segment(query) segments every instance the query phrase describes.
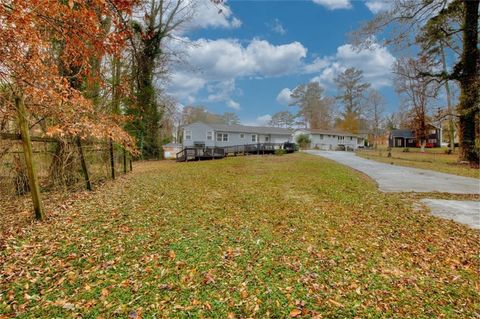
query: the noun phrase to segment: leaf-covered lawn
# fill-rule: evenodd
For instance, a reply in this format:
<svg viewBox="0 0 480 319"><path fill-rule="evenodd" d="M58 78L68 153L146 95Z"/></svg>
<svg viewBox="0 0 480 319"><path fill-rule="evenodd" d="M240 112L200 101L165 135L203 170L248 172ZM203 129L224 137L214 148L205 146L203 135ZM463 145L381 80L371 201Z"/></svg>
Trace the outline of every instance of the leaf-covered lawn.
<svg viewBox="0 0 480 319"><path fill-rule="evenodd" d="M190 318L298 318L433 317L469 318L479 314L479 270L480 232L412 209L412 202L397 195L379 193L372 182L365 177L330 161L304 154L239 157L215 161L182 163L166 162L137 163L132 174L102 188L69 206L45 223L27 226L22 233L3 238L0 296L0 314L22 318L93 318L100 317L138 318L167 317Z"/></svg>

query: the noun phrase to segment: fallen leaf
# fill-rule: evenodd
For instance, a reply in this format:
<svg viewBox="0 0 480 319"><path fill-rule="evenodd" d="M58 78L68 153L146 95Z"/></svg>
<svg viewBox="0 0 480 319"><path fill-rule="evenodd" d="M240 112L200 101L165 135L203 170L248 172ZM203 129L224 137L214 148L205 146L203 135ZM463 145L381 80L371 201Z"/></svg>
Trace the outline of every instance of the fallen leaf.
<svg viewBox="0 0 480 319"><path fill-rule="evenodd" d="M293 309L292 311L291 309L290 316L290 317L294 318L299 316L300 314L301 316L302 311L298 309Z"/></svg>
<svg viewBox="0 0 480 319"><path fill-rule="evenodd" d="M173 260L176 258L176 254L175 251L171 250L168 252L168 257Z"/></svg>

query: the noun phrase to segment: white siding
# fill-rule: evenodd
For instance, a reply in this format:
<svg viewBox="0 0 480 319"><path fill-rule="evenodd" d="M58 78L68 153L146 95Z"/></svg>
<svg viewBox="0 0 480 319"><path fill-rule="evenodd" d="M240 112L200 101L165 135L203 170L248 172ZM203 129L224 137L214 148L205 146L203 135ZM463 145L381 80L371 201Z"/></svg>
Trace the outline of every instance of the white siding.
<svg viewBox="0 0 480 319"><path fill-rule="evenodd" d="M207 132L212 132L214 132L213 128L205 124L201 123L194 123L184 127L183 144L184 147L190 147L195 145L195 143L204 143L205 146L212 147L215 145L215 141L214 141L216 137L214 133L213 134L213 140L207 140ZM185 140L185 131L192 131L192 138L189 140Z"/></svg>
<svg viewBox="0 0 480 319"><path fill-rule="evenodd" d="M247 133L224 131L216 131L208 125L203 123L194 123L183 127L184 132L191 131L192 138L189 140L183 139L183 147L191 147L196 144L203 143L208 147L212 147L215 146L220 147L251 144L262 143L284 143L292 140L292 136L287 134L271 134ZM228 134L228 141L217 141L217 133ZM209 131L213 132L213 139L208 141L207 137ZM252 135L256 135L256 141L252 142Z"/></svg>
<svg viewBox="0 0 480 319"><path fill-rule="evenodd" d="M318 148L324 150L334 150L340 145L342 145L356 149L360 146L363 146L363 138L359 138L353 134L352 135L336 134L332 132L320 133L311 133L305 130L297 130L294 134L294 141L296 142L297 136L303 134L308 135L311 141L310 148Z"/></svg>

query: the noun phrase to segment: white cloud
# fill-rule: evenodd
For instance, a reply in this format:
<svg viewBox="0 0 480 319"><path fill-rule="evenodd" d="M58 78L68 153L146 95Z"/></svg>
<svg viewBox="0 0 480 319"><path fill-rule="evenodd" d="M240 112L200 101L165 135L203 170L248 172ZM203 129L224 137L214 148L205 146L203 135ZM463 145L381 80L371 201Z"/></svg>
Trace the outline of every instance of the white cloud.
<svg viewBox="0 0 480 319"><path fill-rule="evenodd" d="M365 3L365 4L370 11L375 14L380 13L378 12L386 11L390 9L392 4L391 0L366 0Z"/></svg>
<svg viewBox="0 0 480 319"><path fill-rule="evenodd" d="M377 44L372 45L371 49L364 49L357 51L351 44L346 44L337 48L335 56L325 58L324 61L328 61L327 66L320 70L320 74L312 79L312 81L317 81L326 87L333 86L335 77L349 67L353 67L363 71L365 80L371 83L374 87L378 88L391 85L392 73L392 67L395 61L395 57L388 51L388 49Z"/></svg>
<svg viewBox="0 0 480 319"><path fill-rule="evenodd" d="M206 82L205 80L199 77L193 77L187 72L183 71L179 71L171 74L170 78L171 82L176 84L169 87L169 93L175 97L179 100L187 103L191 103L195 100L195 96L199 90L205 86Z"/></svg>
<svg viewBox="0 0 480 319"><path fill-rule="evenodd" d="M277 33L281 35L282 35L286 34L286 30L278 19L275 19L272 23L268 23L266 24L272 31Z"/></svg>
<svg viewBox="0 0 480 319"><path fill-rule="evenodd" d="M187 1L192 7L194 13L192 18L186 25L186 30L205 28L211 27L218 28L237 28L241 26L242 22L234 16L232 11L226 1L222 4L215 4L209 0L191 0Z"/></svg>
<svg viewBox="0 0 480 319"><path fill-rule="evenodd" d="M258 117L252 121L253 120L248 121L248 120L243 122L242 124L250 126L267 126L270 121L272 117L270 114L266 114Z"/></svg>
<svg viewBox="0 0 480 319"><path fill-rule="evenodd" d="M325 7L330 10L343 9L348 9L352 8L352 4L351 4L350 0L313 0L314 3L321 5Z"/></svg>
<svg viewBox="0 0 480 319"><path fill-rule="evenodd" d="M228 107L233 109L236 110L241 110L240 104L239 103L234 101L235 100L230 99L229 101L228 99L227 105Z"/></svg>
<svg viewBox="0 0 480 319"><path fill-rule="evenodd" d="M288 88L283 88L277 96L276 101L277 99L277 102L283 105L288 105L294 101L291 97L291 95L292 91Z"/></svg>
<svg viewBox="0 0 480 319"><path fill-rule="evenodd" d="M207 101L224 102L228 103L233 95L238 95L239 91L235 87L235 79L245 77L256 77L261 78L278 76L298 72L303 66L303 60L306 56L307 50L300 42L294 42L282 45L274 45L264 40L254 39L245 45L234 39L220 39L216 40L200 39L181 49L190 67L179 64L171 68L173 72L169 85L168 92L181 100L189 102L201 89L207 89L208 96ZM239 108L235 101L229 104L231 108Z"/></svg>
<svg viewBox="0 0 480 319"><path fill-rule="evenodd" d="M323 58L317 58L319 57L315 58L313 62L304 66L304 72L307 73L314 73L318 72L322 70L326 67L331 63L331 58L327 57Z"/></svg>

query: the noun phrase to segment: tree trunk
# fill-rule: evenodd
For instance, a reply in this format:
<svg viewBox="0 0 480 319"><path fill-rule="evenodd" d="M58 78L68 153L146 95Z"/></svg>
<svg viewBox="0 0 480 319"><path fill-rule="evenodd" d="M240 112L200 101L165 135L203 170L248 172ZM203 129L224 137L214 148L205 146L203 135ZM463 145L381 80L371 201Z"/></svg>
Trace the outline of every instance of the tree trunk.
<svg viewBox="0 0 480 319"><path fill-rule="evenodd" d="M127 172L127 158L126 151L127 150L123 149L123 170L125 175Z"/></svg>
<svg viewBox="0 0 480 319"><path fill-rule="evenodd" d="M479 94L477 85L478 77L478 62L479 58L478 39L479 0L464 0L463 2L465 7L463 21L463 50L461 60L459 64L461 69L461 74L459 79L461 91L458 108L460 129L459 132L460 145L459 158L462 161L467 161L473 164L478 164L479 156L475 147L475 142L477 135L475 122L478 111L478 104Z"/></svg>
<svg viewBox="0 0 480 319"><path fill-rule="evenodd" d="M79 153L82 170L84 177L86 185L86 189L90 191L92 191L92 188L89 176L89 174L84 155L80 137L76 137L76 141L77 147Z"/></svg>
<svg viewBox="0 0 480 319"><path fill-rule="evenodd" d="M421 152L423 153L425 152L426 140L424 139L420 141L421 145Z"/></svg>
<svg viewBox="0 0 480 319"><path fill-rule="evenodd" d="M109 140L109 151L110 159L111 177L113 179L115 179L115 170L114 157L114 153L113 142L111 138Z"/></svg>
<svg viewBox="0 0 480 319"><path fill-rule="evenodd" d="M455 149L455 130L453 118L453 109L452 105L450 87L447 79L445 82L445 88L447 100L448 123L449 144L449 148L452 152L453 153ZM447 67L445 53L444 48L442 43L441 46L441 54L443 71L446 73L448 72ZM440 147L442 140L442 136L440 136Z"/></svg>
<svg viewBox="0 0 480 319"><path fill-rule="evenodd" d="M27 119L27 113L23 99L19 97L15 97L15 104L18 114L18 122L21 134L22 141L22 145L24 153L30 190L31 195L34 209L34 215L37 220L41 220L45 219L45 215L41 199L39 183L38 182L37 174L33 159L33 155L32 146L30 138L29 127Z"/></svg>

